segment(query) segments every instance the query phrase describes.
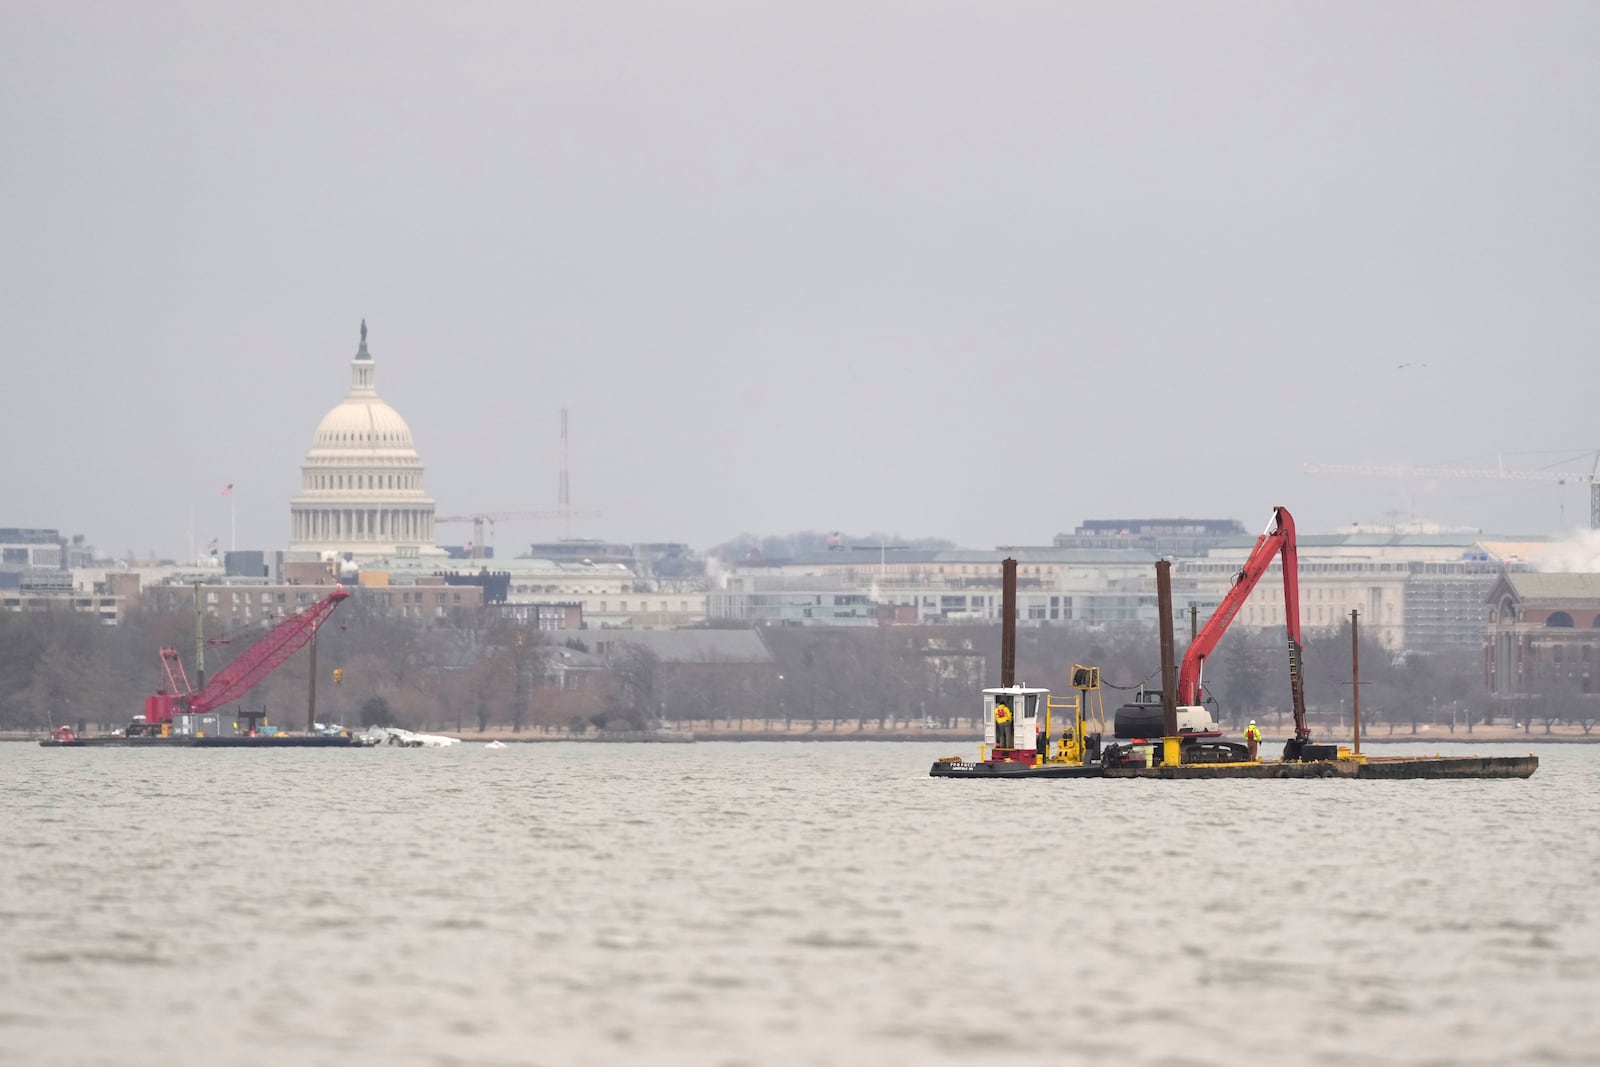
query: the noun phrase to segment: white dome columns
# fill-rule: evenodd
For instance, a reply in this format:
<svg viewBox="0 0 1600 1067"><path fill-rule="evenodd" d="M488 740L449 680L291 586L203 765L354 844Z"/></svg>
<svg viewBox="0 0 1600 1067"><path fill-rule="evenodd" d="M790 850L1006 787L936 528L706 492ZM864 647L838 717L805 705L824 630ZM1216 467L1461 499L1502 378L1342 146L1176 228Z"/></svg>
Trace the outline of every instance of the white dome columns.
<svg viewBox="0 0 1600 1067"><path fill-rule="evenodd" d="M345 399L322 419L302 469L302 488L291 503L291 552L302 555L335 553L356 558L444 556L435 545L435 504L423 488L423 467L405 420L378 396L375 387L375 368L366 343L366 327L363 321L360 346L351 363L351 388Z"/></svg>
<svg viewBox="0 0 1600 1067"><path fill-rule="evenodd" d="M426 546L434 543L435 534L433 508L377 506L373 507L296 507L292 509L293 542L360 542L365 544Z"/></svg>

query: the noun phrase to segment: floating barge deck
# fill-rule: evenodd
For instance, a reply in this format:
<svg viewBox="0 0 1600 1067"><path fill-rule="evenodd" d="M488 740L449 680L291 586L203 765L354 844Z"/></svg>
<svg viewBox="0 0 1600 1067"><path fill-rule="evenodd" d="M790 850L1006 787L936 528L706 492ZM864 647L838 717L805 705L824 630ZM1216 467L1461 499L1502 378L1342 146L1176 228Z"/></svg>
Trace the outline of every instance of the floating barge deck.
<svg viewBox="0 0 1600 1067"><path fill-rule="evenodd" d="M1108 739L1098 668L1074 663L1069 673L1074 699L1056 701L1049 689L1019 685L1015 682L1016 559L1002 560L1001 686L982 690L983 737L976 762L952 755L933 762L929 775L936 778L1010 780L1038 778L1269 779L1333 778L1387 780L1529 779L1539 768L1536 756L1365 756L1360 753L1358 612L1351 612L1353 747L1314 742L1306 720L1294 524L1288 510L1278 507L1220 604L1203 629L1196 624L1180 670L1175 660L1170 560L1155 561L1162 685L1154 694L1143 688L1117 710ZM1252 719L1242 744L1225 739L1201 685L1201 668L1275 557L1281 557L1294 729L1279 760L1258 760L1261 733Z"/></svg>
<svg viewBox="0 0 1600 1067"><path fill-rule="evenodd" d="M158 748L354 748L365 747L365 743L355 735L300 735L195 737L191 736L152 737L107 735L103 736L80 737L72 740L41 739L39 745L49 748L121 747Z"/></svg>
<svg viewBox="0 0 1600 1067"><path fill-rule="evenodd" d="M933 763L930 777L1004 779L1073 777L1078 778L1220 779L1227 778L1276 779L1333 778L1387 780L1529 778L1538 769L1538 757L1531 755L1512 757L1416 757L1404 756L1318 761L1277 761L1110 768L1092 764L1077 765L1045 764L1038 766L943 759Z"/></svg>

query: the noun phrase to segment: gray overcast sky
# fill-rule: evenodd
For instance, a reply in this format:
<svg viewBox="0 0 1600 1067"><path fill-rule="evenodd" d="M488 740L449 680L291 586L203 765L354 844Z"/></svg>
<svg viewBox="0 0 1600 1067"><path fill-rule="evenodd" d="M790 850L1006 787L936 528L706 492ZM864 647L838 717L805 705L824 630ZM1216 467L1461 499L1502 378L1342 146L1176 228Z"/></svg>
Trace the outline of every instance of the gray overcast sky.
<svg viewBox="0 0 1600 1067"><path fill-rule="evenodd" d="M56 525L110 550L185 550L193 505L199 542L228 535L223 483L236 482L240 546L281 547L311 431L346 391L359 320L368 318L380 392L410 422L441 512L554 507L560 407L571 407L573 503L605 512L577 533L710 544L739 533L815 528L946 536L964 544L1039 543L1088 516L1219 515L1261 526L1276 503L1316 530L1401 509L1476 527L1548 532L1586 519L1584 489L1473 480L1428 486L1303 474L1302 462L1548 463L1538 450L1600 448L1594 373L1600 272L1600 4L1584 3L633 3L76 3L6 0L0 6L1 525ZM500 552L554 527L501 527Z"/></svg>

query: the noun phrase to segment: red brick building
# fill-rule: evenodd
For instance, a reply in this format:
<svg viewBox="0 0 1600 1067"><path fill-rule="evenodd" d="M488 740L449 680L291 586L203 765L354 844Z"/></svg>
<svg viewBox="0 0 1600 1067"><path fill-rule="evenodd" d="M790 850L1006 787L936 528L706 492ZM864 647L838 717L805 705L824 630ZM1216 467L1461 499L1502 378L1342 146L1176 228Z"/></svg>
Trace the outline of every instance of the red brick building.
<svg viewBox="0 0 1600 1067"><path fill-rule="evenodd" d="M1487 688L1492 695L1505 700L1585 694L1600 695L1600 574L1574 573L1507 573L1497 580L1490 593L1491 619L1485 654Z"/></svg>

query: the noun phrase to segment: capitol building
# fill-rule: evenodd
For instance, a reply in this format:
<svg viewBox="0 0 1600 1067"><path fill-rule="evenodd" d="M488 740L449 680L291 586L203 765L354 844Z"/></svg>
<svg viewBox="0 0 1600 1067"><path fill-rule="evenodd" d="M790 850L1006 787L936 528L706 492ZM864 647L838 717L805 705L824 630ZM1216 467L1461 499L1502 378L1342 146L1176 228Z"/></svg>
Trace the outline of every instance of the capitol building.
<svg viewBox="0 0 1600 1067"><path fill-rule="evenodd" d="M448 553L435 546L435 503L423 487L423 467L406 421L377 395L374 383L374 363L367 345L367 326L362 321L359 347L351 363L351 388L345 398L322 418L304 462L300 491L291 501L290 559L350 558L354 560L444 558Z"/></svg>

